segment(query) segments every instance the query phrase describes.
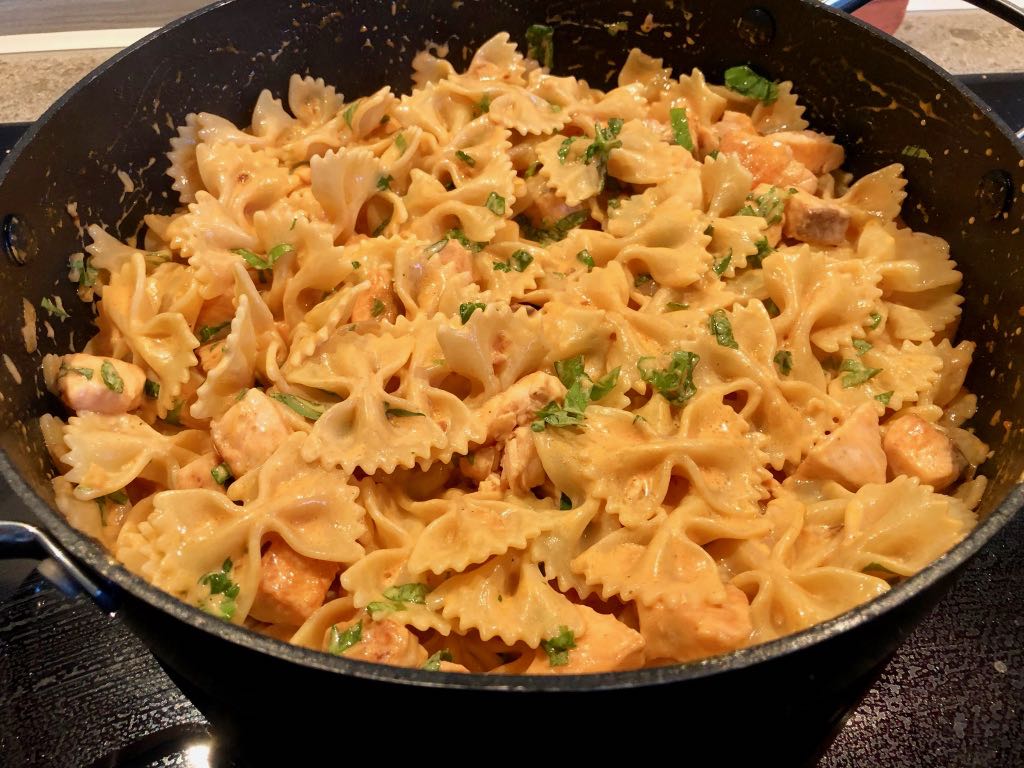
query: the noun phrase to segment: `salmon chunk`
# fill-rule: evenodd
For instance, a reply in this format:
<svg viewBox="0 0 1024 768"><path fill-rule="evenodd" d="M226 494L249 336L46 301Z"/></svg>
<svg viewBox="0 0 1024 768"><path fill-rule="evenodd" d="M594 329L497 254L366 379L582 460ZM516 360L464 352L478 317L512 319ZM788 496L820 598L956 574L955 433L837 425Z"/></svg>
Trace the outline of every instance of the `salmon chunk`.
<svg viewBox="0 0 1024 768"><path fill-rule="evenodd" d="M922 483L933 487L935 491L942 491L957 479L966 465L964 457L945 434L938 428L916 415L908 414L897 419L890 424L883 441L883 447L888 460L890 472L893 476L906 475L918 478Z"/></svg>
<svg viewBox="0 0 1024 768"><path fill-rule="evenodd" d="M845 239L851 216L840 204L821 199L805 192L799 191L787 201L783 231L785 235L804 242L822 245L840 245Z"/></svg>
<svg viewBox="0 0 1024 768"><path fill-rule="evenodd" d="M318 608L322 605L328 590L339 569L338 563L317 560L297 553L280 537L275 536L262 556L261 563L261 575L257 593L250 614L259 621L296 626L301 624Z"/></svg>
<svg viewBox="0 0 1024 768"><path fill-rule="evenodd" d="M391 280L389 276L380 271L373 271L369 276L370 288L362 293L355 301L351 316L352 322L361 322L371 320L377 320L393 322L398 318L397 297Z"/></svg>
<svg viewBox="0 0 1024 768"><path fill-rule="evenodd" d="M728 584L725 588L725 600L720 604L700 602L694 604L686 603L671 607L661 600L648 607L638 603L639 629L646 642L646 657L648 661L659 659L665 660L686 661L711 656L745 646L752 630L749 602L744 593L734 586Z"/></svg>
<svg viewBox="0 0 1024 768"><path fill-rule="evenodd" d="M866 484L882 484L886 482L887 457L883 449L876 410L872 404L864 404L854 411L841 426L811 450L796 472L796 476L802 479L831 480L838 482L849 490L855 491Z"/></svg>
<svg viewBox="0 0 1024 768"><path fill-rule="evenodd" d="M374 621L363 618L359 641L352 645L343 655L347 657L382 664L421 668L428 658L426 651L407 627L390 620Z"/></svg>
<svg viewBox="0 0 1024 768"><path fill-rule="evenodd" d="M804 130L802 131L787 131L777 132L770 135L771 140L782 144L789 148L794 159L815 175L821 175L840 168L844 160L844 150L829 137L814 131Z"/></svg>
<svg viewBox="0 0 1024 768"><path fill-rule="evenodd" d="M527 670L526 674L581 674L634 669L643 666L645 641L642 635L619 621L613 616L599 613L585 606L579 606L585 621L585 630L579 638L573 638L574 646L568 649L566 664L553 667L548 653L542 648L538 648L534 658Z"/></svg>
<svg viewBox="0 0 1024 768"><path fill-rule="evenodd" d="M63 356L56 383L57 393L69 408L77 412L91 412L110 415L126 413L139 407L146 378L142 369L135 365L113 358L77 353Z"/></svg>
<svg viewBox="0 0 1024 768"><path fill-rule="evenodd" d="M254 388L248 390L245 395L218 419L214 420L211 425L212 438L219 454L224 458L234 477L239 478L249 471L261 465L288 436L291 431L272 400L260 390Z"/></svg>
<svg viewBox="0 0 1024 768"><path fill-rule="evenodd" d="M516 427L525 425L533 419L537 412L548 403L565 394L565 388L555 376L542 372L534 372L513 384L506 391L491 398L481 409L481 421L487 425L487 436L490 441L510 435Z"/></svg>
<svg viewBox="0 0 1024 768"><path fill-rule="evenodd" d="M762 136L758 133L750 117L741 113L726 111L721 121L712 127L718 138L718 151L735 154L743 166L753 175L755 184L765 183L784 188L795 187L811 191L817 188L817 176L796 160L790 147L783 142L774 140L774 135Z"/></svg>
<svg viewBox="0 0 1024 768"><path fill-rule="evenodd" d="M197 489L220 490L223 486L215 481L212 472L220 463L220 459L213 452L205 454L183 466L177 471L175 489Z"/></svg>

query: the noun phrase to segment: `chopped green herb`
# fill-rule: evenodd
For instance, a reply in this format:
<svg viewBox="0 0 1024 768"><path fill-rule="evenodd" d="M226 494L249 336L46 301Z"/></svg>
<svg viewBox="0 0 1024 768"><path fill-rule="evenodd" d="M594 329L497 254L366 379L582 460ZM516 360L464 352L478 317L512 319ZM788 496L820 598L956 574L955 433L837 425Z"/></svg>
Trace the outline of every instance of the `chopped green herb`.
<svg viewBox="0 0 1024 768"><path fill-rule="evenodd" d="M334 655L341 655L347 650L361 641L363 624L362 619L359 622L343 631L339 631L337 625L332 625L329 636L327 651Z"/></svg>
<svg viewBox="0 0 1024 768"><path fill-rule="evenodd" d="M868 327L873 330L877 329L881 323L883 318L881 314L876 312L872 312L869 316L870 322Z"/></svg>
<svg viewBox="0 0 1024 768"><path fill-rule="evenodd" d="M561 143L557 152L557 156L559 159L560 163L564 165L566 163L571 146L577 137L566 137Z"/></svg>
<svg viewBox="0 0 1024 768"><path fill-rule="evenodd" d="M116 504L126 504L130 501L125 489L121 489L106 495L105 498Z"/></svg>
<svg viewBox="0 0 1024 768"><path fill-rule="evenodd" d="M98 271L89 265L88 259L81 254L74 254L69 260L69 279L76 281L81 288L86 288L94 286L98 275Z"/></svg>
<svg viewBox="0 0 1024 768"><path fill-rule="evenodd" d="M324 406L302 397L287 393L275 392L269 396L276 400L289 408L301 416L308 419L315 421L321 417L325 410Z"/></svg>
<svg viewBox="0 0 1024 768"><path fill-rule="evenodd" d="M569 662L569 650L576 647L573 631L564 625L559 627L558 634L552 638L541 641L541 646L548 656L551 667L564 666Z"/></svg>
<svg viewBox="0 0 1024 768"><path fill-rule="evenodd" d="M734 340L731 324L724 309L717 309L709 316L708 323L708 327L711 334L715 336L718 343L721 346L734 349L739 349L739 344Z"/></svg>
<svg viewBox="0 0 1024 768"><path fill-rule="evenodd" d="M766 192L753 198L754 206L749 202L742 207L735 215L748 216L759 216L765 219L766 223L770 226L781 221L784 209L784 202L780 197L776 188L772 187Z"/></svg>
<svg viewBox="0 0 1024 768"><path fill-rule="evenodd" d="M770 318L778 317L781 313L780 309L773 299L769 297L763 300L762 303Z"/></svg>
<svg viewBox="0 0 1024 768"><path fill-rule="evenodd" d="M163 420L171 425L180 426L181 424L180 417L181 411L184 401L182 400L175 400L173 406L166 413Z"/></svg>
<svg viewBox="0 0 1024 768"><path fill-rule="evenodd" d="M534 24L529 27L526 32L527 48L527 55L546 68L551 69L553 65L553 29L549 26Z"/></svg>
<svg viewBox="0 0 1024 768"><path fill-rule="evenodd" d="M718 159L720 153L718 149L715 149L708 153L708 156L713 160L717 160L717 157Z"/></svg>
<svg viewBox="0 0 1024 768"><path fill-rule="evenodd" d="M609 211L618 210L621 206L621 199L618 198L608 199L607 207Z"/></svg>
<svg viewBox="0 0 1024 768"><path fill-rule="evenodd" d="M82 376L88 380L91 380L94 372L92 368L74 367L70 367L65 364L67 363L62 362L58 372L58 378L68 375L70 373L75 373Z"/></svg>
<svg viewBox="0 0 1024 768"><path fill-rule="evenodd" d="M873 573L878 574L883 578L887 576L892 577L899 575L882 565L876 562L871 562L862 569L861 573Z"/></svg>
<svg viewBox="0 0 1024 768"><path fill-rule="evenodd" d="M348 127L352 130L352 121L356 110L361 100L362 99L357 99L344 110L343 114L343 118Z"/></svg>
<svg viewBox="0 0 1024 768"><path fill-rule="evenodd" d="M51 316L60 318L62 320L66 319L70 316L63 307L60 297L55 297L56 301L44 297L40 302L40 306Z"/></svg>
<svg viewBox="0 0 1024 768"><path fill-rule="evenodd" d="M535 161L526 168L524 172L524 178L530 178L538 173L541 166L541 164L539 161Z"/></svg>
<svg viewBox="0 0 1024 768"><path fill-rule="evenodd" d="M853 339L852 344L858 356L863 356L868 351L872 349L873 345L868 341L861 339Z"/></svg>
<svg viewBox="0 0 1024 768"><path fill-rule="evenodd" d="M690 131L687 114L685 108L670 108L669 113L671 126L674 138L676 144L690 151L694 148Z"/></svg>
<svg viewBox="0 0 1024 768"><path fill-rule="evenodd" d="M587 271L590 272L594 269L595 265L593 258L588 249L581 249L576 255L576 259L587 267Z"/></svg>
<svg viewBox="0 0 1024 768"><path fill-rule="evenodd" d="M511 272L512 268L508 262L493 262L493 271L507 272L505 273Z"/></svg>
<svg viewBox="0 0 1024 768"><path fill-rule="evenodd" d="M382 300L378 298L375 298L371 306L371 315L376 318L377 318L384 314L386 310L386 306Z"/></svg>
<svg viewBox="0 0 1024 768"><path fill-rule="evenodd" d="M431 655L423 666L422 669L429 671L439 671L440 669L441 662L453 662L453 657L451 653L448 649L442 649Z"/></svg>
<svg viewBox="0 0 1024 768"><path fill-rule="evenodd" d="M160 389L160 384L157 382L146 378L143 389L145 396L151 399L156 399L159 397ZM90 378L91 376L91 370L90 372Z"/></svg>
<svg viewBox="0 0 1024 768"><path fill-rule="evenodd" d="M579 356L556 362L554 366L557 376L568 389L562 405L553 400L538 411L530 429L536 432L543 431L547 426L556 427L578 426L584 422L584 411L590 402L598 400L614 388L621 369L616 368L591 386L586 383L590 378L585 372L583 355Z"/></svg>
<svg viewBox="0 0 1024 768"><path fill-rule="evenodd" d="M562 241L570 231L584 223L589 217L588 212L582 210L571 213L560 219L554 224L550 226L534 227L523 214L514 220L519 224L523 236L533 241L542 243Z"/></svg>
<svg viewBox="0 0 1024 768"><path fill-rule="evenodd" d="M486 304L479 302L466 302L459 305L459 314L462 324L465 325L476 310L483 310L486 308Z"/></svg>
<svg viewBox="0 0 1024 768"><path fill-rule="evenodd" d="M404 610L405 606L401 603L378 601L374 601L366 604L366 610L375 621L379 614L396 611Z"/></svg>
<svg viewBox="0 0 1024 768"><path fill-rule="evenodd" d="M123 380L113 365L110 361L104 361L101 366L100 370L103 381L107 388L116 393L123 393L124 389L124 384Z"/></svg>
<svg viewBox="0 0 1024 768"><path fill-rule="evenodd" d="M375 228L371 233L371 237L377 237L383 234L384 231L390 223L392 216L390 212Z"/></svg>
<svg viewBox="0 0 1024 768"><path fill-rule="evenodd" d="M202 326L198 331L198 336L200 343L205 343L211 340L226 328L230 327L232 321L228 320L220 324L212 326Z"/></svg>
<svg viewBox="0 0 1024 768"><path fill-rule="evenodd" d="M394 143L395 147L399 150L399 155L403 154L406 150L408 146L407 141L403 133L399 132L399 133L395 135Z"/></svg>
<svg viewBox="0 0 1024 768"><path fill-rule="evenodd" d="M351 261L351 266L352 266L354 270L358 270L361 266L360 262L356 260L352 260L354 261Z"/></svg>
<svg viewBox="0 0 1024 768"><path fill-rule="evenodd" d="M295 229L298 219L297 215L296 217L293 217L291 224L289 228L289 231L293 231Z"/></svg>
<svg viewBox="0 0 1024 768"><path fill-rule="evenodd" d="M157 250L155 251L146 251L144 254L144 259L147 265L151 267L156 267L171 260L172 256L171 252L168 250Z"/></svg>
<svg viewBox="0 0 1024 768"><path fill-rule="evenodd" d="M792 354L790 351L780 350L775 355L773 360L779 372L783 376L787 376L791 373L793 365L792 360Z"/></svg>
<svg viewBox="0 0 1024 768"><path fill-rule="evenodd" d="M240 592L240 586L231 579L232 562L229 557L223 563L220 571L214 571L201 576L198 583L208 587L211 597L221 595L220 599L214 604L205 602L200 605L210 613L219 613L223 618L231 620L236 610L235 600Z"/></svg>
<svg viewBox="0 0 1024 768"><path fill-rule="evenodd" d="M909 157L927 160L927 161L931 162L932 158L926 149L915 145L907 145L902 149L901 154Z"/></svg>
<svg viewBox="0 0 1024 768"><path fill-rule="evenodd" d="M485 202L485 206L494 214L498 216L503 216L506 209L506 203L505 198L492 191L489 194Z"/></svg>
<svg viewBox="0 0 1024 768"><path fill-rule="evenodd" d="M409 583L390 587L383 592L384 597L390 600L404 603L425 604L426 595L431 591L428 585L421 583Z"/></svg>
<svg viewBox="0 0 1024 768"><path fill-rule="evenodd" d="M510 258L512 268L519 273L524 272L534 260L532 255L525 250L521 249L514 251Z"/></svg>
<svg viewBox="0 0 1024 768"><path fill-rule="evenodd" d="M636 425L642 422L646 422L647 421L643 416L639 414L635 414L632 423Z"/></svg>
<svg viewBox="0 0 1024 768"><path fill-rule="evenodd" d="M478 117L489 112L490 106L492 100L490 94L485 94L480 101L476 104L474 112L476 117Z"/></svg>
<svg viewBox="0 0 1024 768"><path fill-rule="evenodd" d="M721 259L713 263L712 269L716 275L721 276L728 268L732 259L732 250L730 249L728 253Z"/></svg>
<svg viewBox="0 0 1024 768"><path fill-rule="evenodd" d="M294 246L288 243L280 243L271 248L268 252L268 262L272 265L278 261L283 256L294 251Z"/></svg>
<svg viewBox="0 0 1024 768"><path fill-rule="evenodd" d="M705 229L703 232L704 235L709 236L713 236L714 234L714 226L709 224Z"/></svg>
<svg viewBox="0 0 1024 768"><path fill-rule="evenodd" d="M762 238L755 242L757 253L748 257L747 262L748 267L755 268L761 268L763 264L763 260L776 250L771 247L767 238Z"/></svg>
<svg viewBox="0 0 1024 768"><path fill-rule="evenodd" d="M570 510L573 508L573 504L572 500L565 492L560 493L559 509L564 511L566 510Z"/></svg>
<svg viewBox="0 0 1024 768"><path fill-rule="evenodd" d="M583 161L588 165L596 161L599 180L598 191L602 191L605 185L608 163L611 151L622 147L622 142L617 138L623 126L623 119L613 117L608 120L607 125L603 127L600 123L595 123L595 134L593 142L587 147L583 155Z"/></svg>
<svg viewBox="0 0 1024 768"><path fill-rule="evenodd" d="M888 406L893 395L894 395L894 391L890 391L876 395L874 399L875 399L884 405Z"/></svg>
<svg viewBox="0 0 1024 768"><path fill-rule="evenodd" d="M391 118L389 115L385 114L380 118L379 125L385 125L389 122Z"/></svg>
<svg viewBox="0 0 1024 768"><path fill-rule="evenodd" d="M470 167L474 167L476 163L475 159L465 152L461 150L457 150L455 153L456 157Z"/></svg>
<svg viewBox="0 0 1024 768"><path fill-rule="evenodd" d="M634 287L640 288L653 282L654 281L652 275L648 273L640 273L635 276L634 281Z"/></svg>
<svg viewBox="0 0 1024 768"><path fill-rule="evenodd" d="M212 469L211 470L211 475L214 481L220 485L226 485L232 478L230 470L226 463L222 463Z"/></svg>
<svg viewBox="0 0 1024 768"><path fill-rule="evenodd" d="M412 411L400 408L392 407L389 403L385 402L384 404L385 417L403 417L424 416L424 413Z"/></svg>
<svg viewBox="0 0 1024 768"><path fill-rule="evenodd" d="M850 388L864 383L880 373L882 369L865 367L860 360L843 359L839 370L846 373L842 379L842 388Z"/></svg>
<svg viewBox="0 0 1024 768"><path fill-rule="evenodd" d="M580 379L586 376L584 364L584 356L581 354L575 357L555 362L554 367L555 372L561 382L566 388L570 387Z"/></svg>
<svg viewBox="0 0 1024 768"><path fill-rule="evenodd" d="M438 253L448 244L449 238L445 238L436 242L424 249L424 253L427 253L428 258Z"/></svg>
<svg viewBox="0 0 1024 768"><path fill-rule="evenodd" d="M382 175L378 178L377 185L377 189L382 192L390 190L390 186L393 179L393 175L387 174L389 175Z"/></svg>
<svg viewBox="0 0 1024 768"><path fill-rule="evenodd" d="M672 301L668 301L665 306L665 310L671 312L688 309L690 304L684 302Z"/></svg>
<svg viewBox="0 0 1024 768"><path fill-rule="evenodd" d="M671 354L669 364L665 369L645 367L645 361L654 359L649 357L641 357L636 363L642 379L651 385L660 394L673 405L682 406L697 393L696 387L693 381L693 372L700 359L698 354L686 351L678 350Z"/></svg>
<svg viewBox="0 0 1024 768"><path fill-rule="evenodd" d="M232 252L242 257L249 265L255 269L260 270L270 269L278 259L285 254L293 251L294 247L290 244L286 243L281 243L270 249L266 258L259 255L248 249L244 248L233 249Z"/></svg>
<svg viewBox="0 0 1024 768"><path fill-rule="evenodd" d="M474 253L480 252L488 244L484 242L472 241L467 237L461 228L449 229L446 235L447 239L453 239L460 243L466 249Z"/></svg>
<svg viewBox="0 0 1024 768"><path fill-rule="evenodd" d="M594 382L589 394L589 398L593 402L599 401L611 391L617 383L620 372L620 367L616 367L605 376Z"/></svg>
<svg viewBox="0 0 1024 768"><path fill-rule="evenodd" d="M759 75L746 65L728 68L725 73L725 84L727 88L748 97L756 99L766 105L775 102L778 97L778 86L771 81Z"/></svg>

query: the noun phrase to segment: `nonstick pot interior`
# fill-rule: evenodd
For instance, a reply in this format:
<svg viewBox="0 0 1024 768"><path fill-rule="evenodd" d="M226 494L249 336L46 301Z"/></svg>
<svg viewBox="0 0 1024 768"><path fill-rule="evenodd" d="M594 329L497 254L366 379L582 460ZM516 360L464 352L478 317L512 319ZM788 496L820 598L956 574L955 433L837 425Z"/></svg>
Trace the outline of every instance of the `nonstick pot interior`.
<svg viewBox="0 0 1024 768"><path fill-rule="evenodd" d="M1024 470L1020 361L1024 360L1022 242L1024 159L1005 128L928 63L864 26L804 0L665 2L479 2L281 2L277 0L229 0L172 26L101 67L47 113L0 170L0 214L26 263L3 262L0 339L11 363L0 403L0 441L9 463L7 477L63 547L130 594L124 603L169 633L188 624L191 635L318 671L343 671L359 678L495 689L597 689L679 681L745 669L804 652L824 640L857 630L856 679L877 667L936 595L953 569L981 546L1020 504L1020 493L1004 502ZM609 87L630 48L636 45L682 72L699 66L712 81L720 81L725 68L743 62L776 79L793 79L813 127L836 135L848 151L848 169L859 175L898 160L906 163L910 197L903 216L909 225L947 238L964 274L966 301L960 336L980 342L968 386L979 395L978 433L996 452L983 471L992 479L980 511L987 521L955 551L873 604L789 639L700 664L594 678L488 680L443 678L311 654L213 620L127 574L90 541L68 527L51 507L50 466L35 421L40 414L60 409L41 384L40 354L80 348L91 332L91 312L78 301L66 276L66 255L83 249L82 223L99 223L126 240L136 236L144 212L174 210L163 152L188 111L213 111L244 125L261 88L284 93L290 72L321 76L351 98L388 84L401 93L410 87L410 59L428 41L445 44L456 67L496 31L507 30L520 42L528 24L543 21L556 27L556 73L585 77L593 86ZM26 353L20 336L22 296L33 304L57 293L73 317L55 325L55 338L41 336L39 353ZM906 156L908 145L925 150L931 161Z"/></svg>

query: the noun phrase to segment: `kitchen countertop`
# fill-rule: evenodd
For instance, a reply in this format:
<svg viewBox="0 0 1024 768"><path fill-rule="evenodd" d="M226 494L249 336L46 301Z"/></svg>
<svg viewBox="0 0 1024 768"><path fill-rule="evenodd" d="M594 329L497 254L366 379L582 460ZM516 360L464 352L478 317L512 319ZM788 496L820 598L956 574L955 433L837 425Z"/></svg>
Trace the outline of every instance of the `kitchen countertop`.
<svg viewBox="0 0 1024 768"><path fill-rule="evenodd" d="M921 12L908 15L896 36L955 74L1024 71L1024 33L982 11L952 12ZM34 121L52 102L86 74L115 53L118 48L0 55L0 81L6 85L0 92L0 123Z"/></svg>

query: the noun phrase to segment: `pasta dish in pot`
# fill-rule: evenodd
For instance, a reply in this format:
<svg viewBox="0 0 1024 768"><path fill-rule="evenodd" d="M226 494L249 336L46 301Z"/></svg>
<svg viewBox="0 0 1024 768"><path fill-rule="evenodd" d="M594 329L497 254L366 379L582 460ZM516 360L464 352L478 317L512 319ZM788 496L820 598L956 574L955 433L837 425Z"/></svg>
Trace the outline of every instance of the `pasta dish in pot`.
<svg viewBox="0 0 1024 768"><path fill-rule="evenodd" d="M460 74L435 49L416 55L410 94L379 91L350 101L322 80L294 75L284 103L264 90L245 129L211 113L189 114L168 154L179 210L146 216L146 235L129 245L90 225L88 253L71 256L71 278L96 311L97 332L81 352L44 359L46 382L74 415L42 418L58 505L73 525L102 542L127 568L158 587L222 619L314 649L375 662L445 671L556 674L622 670L700 659L796 632L878 596L955 545L972 529L985 480L974 473L989 451L965 426L976 400L962 387L975 344L953 341L960 310L960 276L942 239L909 230L899 219L905 184L899 163L854 180L842 171L844 149L808 126L790 82L775 83L742 65L725 71L725 85L709 85L699 70L676 77L661 62L634 49L607 91L552 72L552 30L534 26L525 57L503 32L483 45Z"/></svg>

